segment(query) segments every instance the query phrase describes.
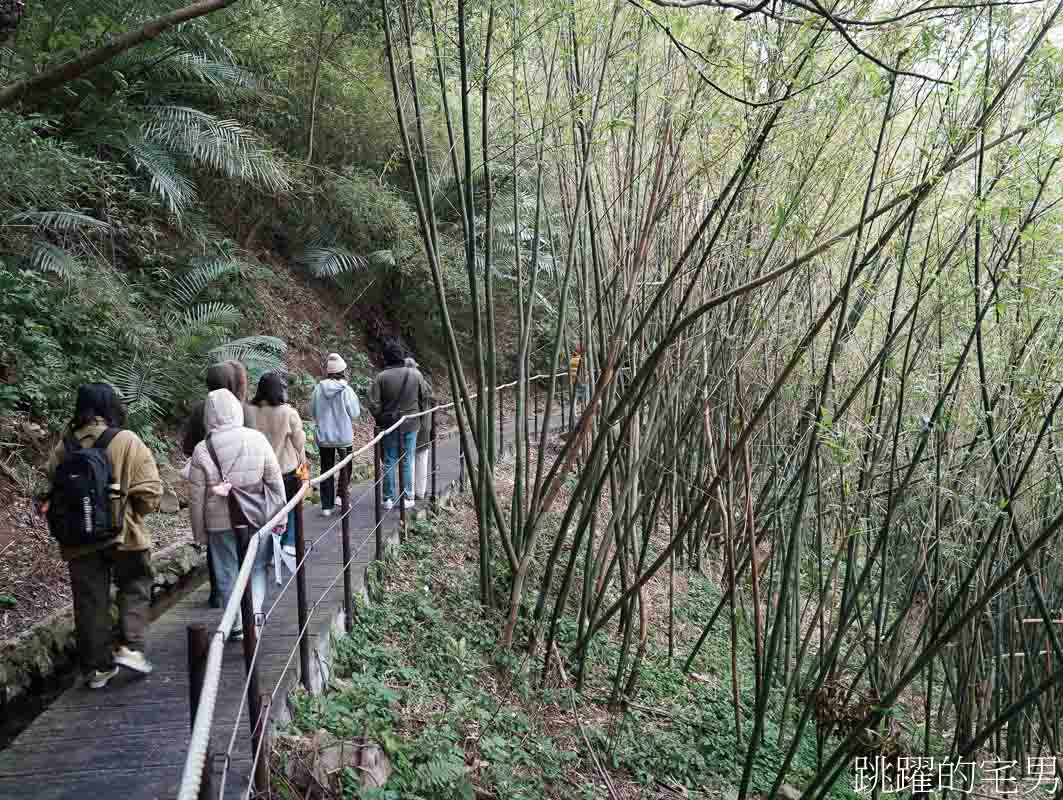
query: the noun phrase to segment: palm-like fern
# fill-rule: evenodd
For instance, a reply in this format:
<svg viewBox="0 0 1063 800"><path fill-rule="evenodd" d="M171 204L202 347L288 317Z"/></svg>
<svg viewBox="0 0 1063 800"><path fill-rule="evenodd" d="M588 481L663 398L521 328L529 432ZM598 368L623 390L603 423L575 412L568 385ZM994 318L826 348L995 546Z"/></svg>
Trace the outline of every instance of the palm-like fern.
<svg viewBox="0 0 1063 800"><path fill-rule="evenodd" d="M266 150L253 134L234 120L222 120L204 111L185 106L161 105L141 107L147 119L142 131L145 138L165 146L172 152L187 159L197 165L209 168L228 177L249 182L271 191L285 191L291 186L291 178L278 160Z"/></svg>
<svg viewBox="0 0 1063 800"><path fill-rule="evenodd" d="M41 271L54 273L64 280L70 281L81 275L84 270L83 264L77 257L64 249L45 242L38 242L34 246L29 259L31 267Z"/></svg>
<svg viewBox="0 0 1063 800"><path fill-rule="evenodd" d="M284 371L285 367L283 358L286 348L285 342L277 337L267 336L252 336L230 341L209 350L207 355L211 363L228 360L239 360L246 366L252 379L257 380L262 374L272 371Z"/></svg>
<svg viewBox="0 0 1063 800"><path fill-rule="evenodd" d="M221 302L199 303L182 311L170 312L166 315L167 321L175 337L179 339L189 337L206 335L218 329L233 325L242 318L240 311L232 304Z"/></svg>
<svg viewBox="0 0 1063 800"><path fill-rule="evenodd" d="M327 246L316 244L303 251L296 259L301 264L305 266L315 278L335 278L343 274L362 270L369 264L368 260L343 247L335 245ZM385 251L379 251L372 256L379 258L379 252Z"/></svg>
<svg viewBox="0 0 1063 800"><path fill-rule="evenodd" d="M135 354L131 361L115 365L106 377L107 381L113 385L123 399L133 427L140 428L162 417L174 394L174 383L172 377L168 375L159 361L146 358Z"/></svg>
<svg viewBox="0 0 1063 800"><path fill-rule="evenodd" d="M175 278L169 294L172 304L178 306L190 306L204 289L211 283L228 275L243 273L244 265L239 262L230 260L209 262L182 274Z"/></svg>

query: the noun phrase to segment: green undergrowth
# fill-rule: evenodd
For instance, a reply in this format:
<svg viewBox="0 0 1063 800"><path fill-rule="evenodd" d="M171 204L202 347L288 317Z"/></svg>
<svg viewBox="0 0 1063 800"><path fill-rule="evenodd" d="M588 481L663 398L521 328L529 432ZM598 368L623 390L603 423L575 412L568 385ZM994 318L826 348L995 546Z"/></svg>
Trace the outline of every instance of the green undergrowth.
<svg viewBox="0 0 1063 800"><path fill-rule="evenodd" d="M615 713L607 707L620 648L612 635L600 635L593 644L583 693L574 693L571 673L562 682L555 671L541 681L541 660L530 666L520 647L508 651L500 647L501 616L483 614L476 600L475 530L469 531L452 515L445 514L431 523L420 523L393 559L371 576L371 591L381 600L361 609L353 633L336 641L333 688L322 697L294 696L293 729L307 735L322 728L342 739L365 737L384 746L394 771L385 788L361 788L354 770L345 774L346 797L379 800L403 798L560 798L609 796L594 760L601 763L622 796L726 797L740 781L745 742L737 742L730 683L730 645L725 636L710 636L688 676L680 668L693 642L677 637L675 661L670 663L665 644L651 636L636 694L627 710ZM712 613L720 594L708 579L693 575L683 592L676 595L676 630L695 635ZM779 728L769 719L752 778L753 791L769 792L784 754L775 746ZM815 738L810 728L788 773L787 783L803 786L816 770ZM741 691L744 741L750 736L753 695L751 677ZM559 646L563 653L576 637L575 619L565 618L560 627ZM739 670L751 676L751 654L745 644L739 650ZM846 790L836 789L834 797L853 796Z"/></svg>

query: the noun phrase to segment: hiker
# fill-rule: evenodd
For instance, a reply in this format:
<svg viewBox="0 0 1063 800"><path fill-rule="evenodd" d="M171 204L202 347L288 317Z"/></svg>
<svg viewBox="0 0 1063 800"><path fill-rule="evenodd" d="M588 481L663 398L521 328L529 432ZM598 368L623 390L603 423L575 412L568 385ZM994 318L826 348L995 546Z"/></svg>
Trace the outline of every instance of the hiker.
<svg viewBox="0 0 1063 800"><path fill-rule="evenodd" d="M415 500L424 500L427 494L427 487L430 455L432 414L425 414L418 418L420 423L417 432L416 445L415 476ZM424 378L424 396L419 398L419 411L425 412L434 405L430 384ZM404 361L406 368L419 369L417 362L412 358L407 357Z"/></svg>
<svg viewBox="0 0 1063 800"><path fill-rule="evenodd" d="M245 427L254 427L255 408L246 403L248 379L245 367L240 361L230 360L211 365L206 371L206 383L208 392L223 388L227 389L237 397L243 405ZM200 400L192 407L182 439L182 448L185 456L191 458L196 446L206 437L203 414L204 401ZM219 608L221 603L213 558L209 546L207 552L207 561L210 590L208 605L212 608ZM201 545L207 545L206 540L196 541Z"/></svg>
<svg viewBox="0 0 1063 800"><path fill-rule="evenodd" d="M72 490L70 481L59 487L54 481L74 452L88 453L99 443L109 466L109 485L119 487L105 502L110 502L109 520L118 531L116 536L98 543L61 545L61 555L68 563L74 607L78 655L89 689L102 689L118 673L119 665L146 676L153 670L144 653L153 578L151 567L151 541L144 517L157 510L162 494L162 486L153 454L135 433L125 428L125 409L113 387L102 382L79 386L73 416L63 440L51 454L46 470L53 485L42 511L49 512L49 527L63 524L64 497ZM110 586L113 579L117 587L120 637L113 641ZM75 498L73 505L79 523L82 503ZM67 528L73 528L67 516Z"/></svg>
<svg viewBox="0 0 1063 800"><path fill-rule="evenodd" d="M385 368L376 377L371 390L368 404L380 431L389 428L404 416L415 414L423 407L430 390L418 368L406 367L403 350L397 343L391 342L384 347ZM402 421L401 425L382 439L384 470L383 483L384 509L390 511L396 500L396 468L401 450L407 455L403 460L404 503L406 508L414 507L414 458L421 421L417 416Z"/></svg>
<svg viewBox="0 0 1063 800"><path fill-rule="evenodd" d="M316 385L311 398L312 413L316 427L322 473L326 472L349 453L353 443L353 420L360 416L360 405L356 394L346 379L347 364L338 354L332 353L327 356L325 367L326 377ZM320 483L321 515L327 517L334 513L336 481L331 477ZM341 475L350 476L350 470L341 470Z"/></svg>
<svg viewBox="0 0 1063 800"><path fill-rule="evenodd" d="M579 373L583 358L584 349L582 344L577 344L569 362L569 374L570 382L573 392L570 402L571 428L575 431L576 424L574 412L577 400L583 405L587 401L585 396L586 384L579 381Z"/></svg>
<svg viewBox="0 0 1063 800"><path fill-rule="evenodd" d="M307 462L305 450L306 437L301 418L298 412L287 400L287 388L285 378L277 372L268 372L260 380L252 404L256 409L255 428L264 434L275 452L282 474L287 502L301 489L302 480L299 475L299 468ZM295 508L289 511L281 542L284 551L290 555L295 555Z"/></svg>
<svg viewBox="0 0 1063 800"><path fill-rule="evenodd" d="M223 603L227 605L240 567L237 542L230 513L230 502L225 490L228 485L250 492L260 487L276 509L283 505L284 488L280 466L273 448L262 432L244 427L242 403L228 390L223 388L210 392L205 402L204 418L207 437L196 446L192 456L189 507L191 526L197 540L206 540L213 556ZM265 570L269 551L269 537L260 537L251 577L252 596L255 613L260 613L265 598L266 586ZM237 640L243 638L242 623L238 615L230 639Z"/></svg>

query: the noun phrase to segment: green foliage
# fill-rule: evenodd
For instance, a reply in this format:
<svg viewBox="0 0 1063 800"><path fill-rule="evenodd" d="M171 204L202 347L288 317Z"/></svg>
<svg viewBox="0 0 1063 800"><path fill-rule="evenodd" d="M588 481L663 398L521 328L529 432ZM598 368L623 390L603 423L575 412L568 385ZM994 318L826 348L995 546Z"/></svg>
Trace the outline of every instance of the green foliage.
<svg viewBox="0 0 1063 800"><path fill-rule="evenodd" d="M0 413L19 411L58 427L70 416L74 389L81 383L101 379L109 368L119 363L125 354L107 334L113 323L112 310L105 304L83 304L77 290L61 285L54 285L33 271L12 269L0 262Z"/></svg>

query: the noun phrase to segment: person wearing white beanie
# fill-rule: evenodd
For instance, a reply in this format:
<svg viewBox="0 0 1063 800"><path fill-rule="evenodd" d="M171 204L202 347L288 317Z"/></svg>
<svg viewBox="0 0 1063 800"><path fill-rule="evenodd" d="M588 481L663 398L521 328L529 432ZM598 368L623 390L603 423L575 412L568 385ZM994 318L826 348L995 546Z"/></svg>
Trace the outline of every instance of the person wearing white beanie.
<svg viewBox="0 0 1063 800"><path fill-rule="evenodd" d="M353 444L353 420L360 416L360 405L354 390L348 384L345 373L347 365L338 353L329 353L325 363L326 378L316 385L311 398L311 408L316 427L322 472L326 472L334 466L337 460L345 457ZM323 516L330 516L333 512L335 501L335 480L330 478L320 484L321 512ZM341 475L350 477L350 470L341 470Z"/></svg>
<svg viewBox="0 0 1063 800"><path fill-rule="evenodd" d="M342 357L336 353L330 353L327 357L325 366L326 372L329 376L345 373L347 366Z"/></svg>

